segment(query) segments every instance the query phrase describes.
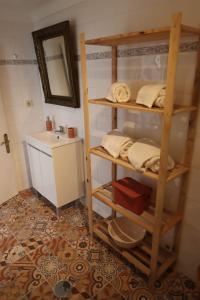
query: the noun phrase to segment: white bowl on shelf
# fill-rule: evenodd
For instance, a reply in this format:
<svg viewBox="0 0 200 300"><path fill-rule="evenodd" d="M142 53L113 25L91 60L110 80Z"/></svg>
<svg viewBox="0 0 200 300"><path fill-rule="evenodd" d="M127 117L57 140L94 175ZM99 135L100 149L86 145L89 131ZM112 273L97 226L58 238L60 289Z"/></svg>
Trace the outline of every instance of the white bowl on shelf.
<svg viewBox="0 0 200 300"><path fill-rule="evenodd" d="M120 217L114 219L109 222L108 227L108 232L110 236L117 245L122 248L126 248L127 249L136 247L139 243L141 243L144 238L146 231L145 229L144 229L140 226L128 220L128 219L124 217Z"/></svg>

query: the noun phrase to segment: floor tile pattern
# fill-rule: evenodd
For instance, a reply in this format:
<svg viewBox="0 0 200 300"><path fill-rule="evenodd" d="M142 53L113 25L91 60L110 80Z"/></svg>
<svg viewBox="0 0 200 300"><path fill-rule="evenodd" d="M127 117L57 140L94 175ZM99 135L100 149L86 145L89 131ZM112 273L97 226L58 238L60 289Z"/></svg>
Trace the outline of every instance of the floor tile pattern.
<svg viewBox="0 0 200 300"><path fill-rule="evenodd" d="M131 300L185 300L200 299L195 283L181 274L167 274L161 281L157 281L153 291L148 288L146 277L110 249L98 239L91 239L88 233L87 212L86 208L77 201L62 208L58 217L55 210L47 200L34 194L31 190L27 190L0 206L0 300L54 300L58 299L54 294L54 288L57 282L64 280L70 282L72 288L66 300L83 300L87 299L98 300L126 299ZM95 215L96 220L100 217Z"/></svg>

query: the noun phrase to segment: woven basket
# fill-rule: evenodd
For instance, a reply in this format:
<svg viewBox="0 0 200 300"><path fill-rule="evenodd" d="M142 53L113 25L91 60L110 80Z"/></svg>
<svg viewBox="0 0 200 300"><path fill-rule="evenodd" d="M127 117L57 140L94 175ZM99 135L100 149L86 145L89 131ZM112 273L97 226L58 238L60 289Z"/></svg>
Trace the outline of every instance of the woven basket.
<svg viewBox="0 0 200 300"><path fill-rule="evenodd" d="M119 247L129 249L127 248L132 248L136 246L142 241L144 237L146 232L144 229L130 221L126 218L124 217L120 217L110 221L108 225L108 230L109 234L113 240Z"/></svg>

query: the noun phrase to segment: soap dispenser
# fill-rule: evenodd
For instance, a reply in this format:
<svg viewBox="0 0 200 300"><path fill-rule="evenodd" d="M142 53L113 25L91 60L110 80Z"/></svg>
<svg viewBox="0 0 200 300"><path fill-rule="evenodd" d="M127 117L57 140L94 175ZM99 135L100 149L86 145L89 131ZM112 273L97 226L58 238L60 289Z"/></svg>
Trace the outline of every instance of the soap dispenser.
<svg viewBox="0 0 200 300"><path fill-rule="evenodd" d="M51 121L49 116L47 116L46 123L46 130L48 131L52 131L53 127L52 129L52 121Z"/></svg>

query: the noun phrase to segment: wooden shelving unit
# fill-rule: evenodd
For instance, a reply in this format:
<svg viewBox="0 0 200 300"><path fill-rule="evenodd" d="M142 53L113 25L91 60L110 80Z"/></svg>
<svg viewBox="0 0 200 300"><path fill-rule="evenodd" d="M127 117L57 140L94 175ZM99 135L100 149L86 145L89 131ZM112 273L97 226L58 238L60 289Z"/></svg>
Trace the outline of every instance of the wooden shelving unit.
<svg viewBox="0 0 200 300"><path fill-rule="evenodd" d="M149 277L151 285L170 267L174 264L177 258L179 250L181 231L181 222L183 217L188 174L192 157L196 124L196 119L200 86L200 50L198 49L192 100L190 105L186 106L174 105L174 99L175 81L179 50L181 37L196 35L200 43L200 29L187 26L181 24L182 14L177 12L172 18L172 23L170 27L166 27L138 32L134 32L89 40L85 40L84 33L81 33L81 58L84 105L85 137L86 164L87 170L87 194L90 232L96 235L116 251L132 263ZM161 154L159 175L149 171L144 172L143 175L155 180L157 184L155 202L150 205L149 209L139 216L119 205L114 202L111 183L117 179L117 164L135 172L135 168L127 161L118 158L116 159L111 156L100 146L90 148L90 136L89 105L101 105L111 108L112 112L111 129L117 128L117 109L123 109L134 110L143 113L154 113L162 115ZM169 47L167 71L166 90L166 99L164 108L154 108L150 109L140 105L136 104L134 100L127 103L114 103L110 102L105 99L88 99L87 67L86 56L86 45L95 45L110 46L112 50L112 83L117 81L117 45L143 42L148 41L162 40L163 39L169 39ZM107 219L101 221L94 226L92 212L92 198L94 197L112 208L113 213L112 216L116 217L116 211L147 230L147 234L142 244L135 248L127 251L116 246L109 236L107 229ZM173 115L185 112L189 113L190 117L187 142L184 159L170 172L167 171L167 164L169 148L169 141L171 126ZM95 155L112 162L112 181L94 190L92 188L91 161L91 155ZM164 205L166 185L169 182L182 175L182 187L177 212L171 213L164 210ZM164 234L175 227L174 246L172 251L167 251L161 248L160 241Z"/></svg>

